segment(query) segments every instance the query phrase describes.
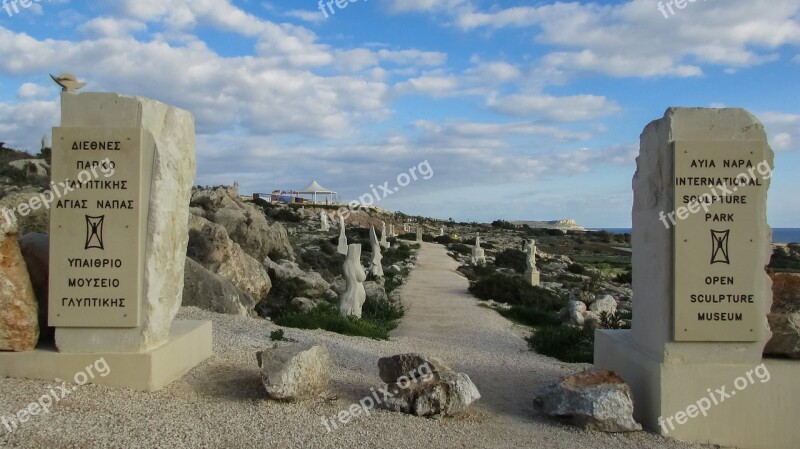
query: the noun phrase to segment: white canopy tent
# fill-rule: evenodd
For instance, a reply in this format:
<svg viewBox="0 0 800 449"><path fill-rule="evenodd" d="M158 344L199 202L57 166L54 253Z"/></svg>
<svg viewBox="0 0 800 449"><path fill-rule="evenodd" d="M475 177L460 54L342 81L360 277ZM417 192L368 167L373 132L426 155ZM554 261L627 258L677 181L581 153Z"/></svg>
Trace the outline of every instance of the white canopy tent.
<svg viewBox="0 0 800 449"><path fill-rule="evenodd" d="M332 191L323 187L315 180L311 184L303 189L296 192L301 195L313 195L313 203L317 205L317 195L327 195L330 199L329 203L334 204L337 197L337 192Z"/></svg>

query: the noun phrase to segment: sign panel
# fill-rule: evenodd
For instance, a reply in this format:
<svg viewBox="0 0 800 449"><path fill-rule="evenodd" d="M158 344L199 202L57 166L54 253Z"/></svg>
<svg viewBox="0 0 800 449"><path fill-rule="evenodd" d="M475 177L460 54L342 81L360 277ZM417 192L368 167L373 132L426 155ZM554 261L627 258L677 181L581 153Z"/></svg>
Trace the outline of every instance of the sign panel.
<svg viewBox="0 0 800 449"><path fill-rule="evenodd" d="M139 128L54 128L52 160L53 198L51 206L50 237L49 325L59 327L127 328L139 326L143 277L143 262L149 201L149 177L152 170L152 151L143 151L143 142L146 146L152 140Z"/></svg>
<svg viewBox="0 0 800 449"><path fill-rule="evenodd" d="M764 298L756 292L756 278L764 275L764 266L758 266L755 252L759 229L757 225L764 214L767 188L772 169L766 157L766 145L760 141L742 141L738 142L675 142L675 211L664 220L674 221L675 246L674 251L674 327L676 341L716 342L751 342L760 340L764 317Z"/></svg>

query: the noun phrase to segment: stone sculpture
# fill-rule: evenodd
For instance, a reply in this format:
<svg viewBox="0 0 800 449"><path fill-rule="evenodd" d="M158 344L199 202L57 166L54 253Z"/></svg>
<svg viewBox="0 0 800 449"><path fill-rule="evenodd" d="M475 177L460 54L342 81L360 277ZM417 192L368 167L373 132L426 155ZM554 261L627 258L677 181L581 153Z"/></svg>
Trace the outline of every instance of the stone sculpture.
<svg viewBox="0 0 800 449"><path fill-rule="evenodd" d="M340 314L343 316L354 316L360 318L362 313L362 307L366 299L366 292L363 283L366 279L366 273L360 261L361 255L361 244L350 244L348 247L348 253L345 261L343 265L343 273L347 287L340 297Z"/></svg>
<svg viewBox="0 0 800 449"><path fill-rule="evenodd" d="M370 267L370 273L376 276L384 276L384 274L381 263L382 258L381 251L381 244L378 240L375 229L374 227L370 227L370 241L373 255Z"/></svg>
<svg viewBox="0 0 800 449"><path fill-rule="evenodd" d="M325 232L329 231L330 228L326 214L322 210L320 213L321 224L321 228L320 230Z"/></svg>
<svg viewBox="0 0 800 449"><path fill-rule="evenodd" d="M343 255L347 255L348 251L348 246L346 234L345 229L345 222L344 217L340 215L339 218L339 222L340 232L339 236L337 252Z"/></svg>
<svg viewBox="0 0 800 449"><path fill-rule="evenodd" d="M527 265L527 269L525 274L526 278L530 281L531 285L536 286L540 286L540 274L536 266L536 247L535 240L531 240L527 248L527 257L526 261Z"/></svg>
<svg viewBox="0 0 800 449"><path fill-rule="evenodd" d="M480 237L479 233L476 237L475 244L472 249L472 256L471 261L473 265L486 265L486 260L484 250L480 246Z"/></svg>

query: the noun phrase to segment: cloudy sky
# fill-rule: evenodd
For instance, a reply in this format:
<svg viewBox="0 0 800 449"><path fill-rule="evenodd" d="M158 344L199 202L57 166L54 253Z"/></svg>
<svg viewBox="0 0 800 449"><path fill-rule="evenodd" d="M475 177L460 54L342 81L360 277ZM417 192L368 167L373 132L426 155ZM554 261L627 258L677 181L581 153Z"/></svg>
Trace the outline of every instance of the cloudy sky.
<svg viewBox="0 0 800 449"><path fill-rule="evenodd" d="M88 83L86 91L107 91L146 96L190 110L195 115L198 135L198 185L239 183L242 193L302 188L314 179L351 201L388 182L392 193L377 204L391 210L459 220L574 218L588 227L630 227L631 184L640 133L647 123L662 116L668 106L744 107L760 118L767 128L777 167L770 196L769 223L777 227L800 227L800 0L711 0L688 3L685 9L660 12L656 0L573 2L494 0L363 0L319 5L315 0L112 0L108 1L42 0L27 7L0 9L0 139L9 145L38 152L41 136L59 123L58 89L47 75L70 71ZM427 160L434 176L420 177L394 192L399 176Z"/></svg>

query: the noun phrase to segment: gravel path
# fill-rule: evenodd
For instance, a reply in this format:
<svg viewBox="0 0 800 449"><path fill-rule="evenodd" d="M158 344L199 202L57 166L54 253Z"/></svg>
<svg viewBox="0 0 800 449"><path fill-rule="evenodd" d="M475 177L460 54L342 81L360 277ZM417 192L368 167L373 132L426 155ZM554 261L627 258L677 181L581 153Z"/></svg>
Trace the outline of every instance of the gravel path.
<svg viewBox="0 0 800 449"><path fill-rule="evenodd" d="M119 447L208 448L336 448L359 447L403 448L431 447L436 448L690 448L697 447L648 433L606 434L577 430L532 415L532 392L539 386L581 369L582 365L567 364L527 351L523 328L515 326L492 311L477 306L477 302L466 293L467 281L454 271L456 264L439 245L423 244L417 266L402 291L409 312L388 342L343 336L329 332L286 329L286 336L296 341L323 344L329 348L336 363L327 395L304 403L290 404L266 401L254 354L270 344L269 335L277 326L262 320L219 315L194 308L182 308L177 319L213 320L215 355L177 382L154 394L92 386L83 387L54 406L49 414L34 417L11 434L2 424L2 416L10 416L47 392L52 382L0 378L0 447L63 448ZM411 351L438 355L458 370L469 374L484 397L462 417L434 420L375 410L368 416L360 416L328 433L321 417L330 417L370 394L370 388L382 386L375 367L379 357Z"/></svg>

